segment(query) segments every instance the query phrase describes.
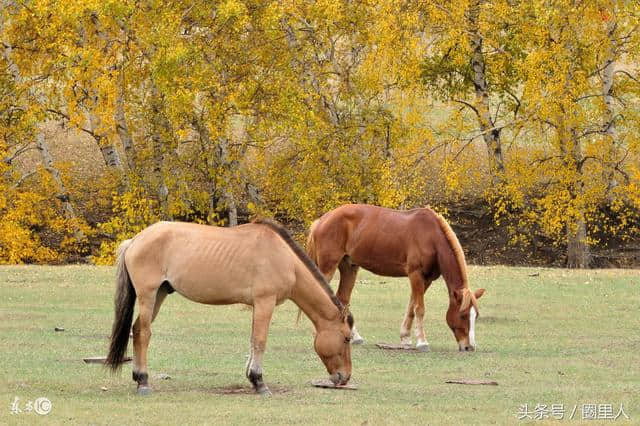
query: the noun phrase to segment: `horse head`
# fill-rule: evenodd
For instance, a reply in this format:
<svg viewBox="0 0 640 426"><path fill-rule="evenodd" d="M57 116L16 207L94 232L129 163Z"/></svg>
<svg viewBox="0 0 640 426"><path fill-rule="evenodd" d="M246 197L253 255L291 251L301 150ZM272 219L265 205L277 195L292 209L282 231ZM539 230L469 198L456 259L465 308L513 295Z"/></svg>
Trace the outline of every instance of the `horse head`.
<svg viewBox="0 0 640 426"><path fill-rule="evenodd" d="M469 288L465 288L454 290L450 298L450 303L446 318L448 324L452 331L461 351L474 351L476 346L475 339L475 322L479 314L477 300L484 294L485 290L480 288L473 293Z"/></svg>
<svg viewBox="0 0 640 426"><path fill-rule="evenodd" d="M317 353L321 359L330 375L331 381L336 385L346 385L351 377L351 371L352 367L350 350L351 330L353 326L353 316L344 309L340 316L341 321L337 327L333 325L322 329L318 329L315 337L314 346Z"/></svg>

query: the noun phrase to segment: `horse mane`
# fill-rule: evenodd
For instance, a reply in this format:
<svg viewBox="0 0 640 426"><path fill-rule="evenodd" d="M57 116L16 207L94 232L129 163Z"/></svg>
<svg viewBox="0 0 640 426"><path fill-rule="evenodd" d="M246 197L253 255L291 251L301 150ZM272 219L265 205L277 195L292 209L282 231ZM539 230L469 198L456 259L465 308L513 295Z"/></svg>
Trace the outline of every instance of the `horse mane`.
<svg viewBox="0 0 640 426"><path fill-rule="evenodd" d="M320 284L332 301L342 314L347 315L347 309L337 297L327 282L324 276L315 264L282 225L270 219L262 218L254 219L253 223L265 225L272 230L282 238L312 274L318 283ZM349 319L351 321L351 314L348 313Z"/></svg>
<svg viewBox="0 0 640 426"><path fill-rule="evenodd" d="M441 228L456 258L459 267L462 280L462 285L464 289L468 289L468 284L467 269L465 257L463 250L456 235L444 217L433 210L429 207L427 207L436 217ZM467 292L463 290L463 294Z"/></svg>

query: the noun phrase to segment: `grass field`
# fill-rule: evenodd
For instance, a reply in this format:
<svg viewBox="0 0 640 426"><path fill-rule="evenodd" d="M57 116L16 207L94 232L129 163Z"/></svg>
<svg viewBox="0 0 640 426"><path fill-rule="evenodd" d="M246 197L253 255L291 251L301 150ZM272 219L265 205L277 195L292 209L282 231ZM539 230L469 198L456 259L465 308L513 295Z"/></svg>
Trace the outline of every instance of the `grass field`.
<svg viewBox="0 0 640 426"><path fill-rule="evenodd" d="M426 335L431 345L430 353L399 353L376 349L374 342L399 342L398 331L409 290L406 280L379 277L361 272L352 300L352 309L367 344L353 349L353 382L361 388L357 391L333 391L309 387L309 380L328 376L313 350L311 324L306 320L295 326L296 307L289 301L277 309L272 322L264 364L266 381L275 395L267 399L242 391L249 386L244 373L250 327L251 312L238 306L209 307L190 302L177 295L169 296L154 324L150 350L150 378L155 393L149 397L137 397L128 364L120 375L112 376L100 366L83 364L82 357L104 355L112 320L113 268L88 266L32 267L0 267L0 423L160 424L281 423L345 424L459 424L516 424L520 405L564 404L566 422L574 406L578 408L573 421L581 421L582 404L612 404L615 415L622 403L629 422L640 423L640 271L603 270L589 271L494 267L470 267L471 288L485 287L488 293L480 300L480 315L476 331L478 352L460 353L443 317L448 303L444 282L438 279L427 293ZM52 412L45 416L23 412L27 402L43 396L52 402ZM494 379L500 386L472 386L445 384L446 379ZM11 406L17 396L21 413L11 414ZM154 378L161 373L171 376L167 381ZM66 328L64 332L53 332L56 325Z"/></svg>

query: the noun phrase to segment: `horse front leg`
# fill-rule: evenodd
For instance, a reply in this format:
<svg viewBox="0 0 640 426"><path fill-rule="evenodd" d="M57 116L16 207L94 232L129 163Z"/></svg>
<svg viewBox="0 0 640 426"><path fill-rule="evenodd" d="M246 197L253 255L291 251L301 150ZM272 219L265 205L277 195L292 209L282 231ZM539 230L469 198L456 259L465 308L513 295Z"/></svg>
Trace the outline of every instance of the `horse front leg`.
<svg viewBox="0 0 640 426"><path fill-rule="evenodd" d="M409 345L412 343L411 338L411 327L415 316L414 309L414 301L413 294L410 294L409 300L407 306L405 314L400 330L400 336L401 344L405 345Z"/></svg>
<svg viewBox="0 0 640 426"><path fill-rule="evenodd" d="M414 331L416 339L416 349L420 351L428 351L429 348L428 343L425 337L424 328L424 317L425 311L424 296L427 286L428 286L421 272L422 271L414 271L409 277L411 284L413 308L415 317Z"/></svg>
<svg viewBox="0 0 640 426"><path fill-rule="evenodd" d="M336 295L343 305L348 306L350 303L350 297L354 287L359 266L352 264L348 256L344 256L339 265L340 277L340 283ZM364 343L364 339L358 332L355 325L352 328L351 343L356 345Z"/></svg>
<svg viewBox="0 0 640 426"><path fill-rule="evenodd" d="M263 380L263 375L262 362L267 340L268 330L273 311L276 304L276 297L271 297L254 300L253 310L252 331L250 346L250 357L247 366L246 375L257 393L266 396L270 396L271 392Z"/></svg>

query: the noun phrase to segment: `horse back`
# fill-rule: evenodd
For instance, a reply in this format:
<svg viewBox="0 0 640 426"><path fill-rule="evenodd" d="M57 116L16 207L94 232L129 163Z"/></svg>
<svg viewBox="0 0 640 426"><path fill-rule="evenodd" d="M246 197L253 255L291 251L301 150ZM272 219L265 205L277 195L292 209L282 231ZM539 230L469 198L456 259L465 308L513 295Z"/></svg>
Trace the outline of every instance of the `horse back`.
<svg viewBox="0 0 640 426"><path fill-rule="evenodd" d="M279 237L262 225L248 224L230 228L224 228L177 222L160 222L144 230L135 237L126 254L125 260L135 286L159 287L166 280L177 292L194 301L210 304L252 303L255 297L270 294L276 295L279 302L286 298L295 282L295 275L293 253Z"/></svg>
<svg viewBox="0 0 640 426"><path fill-rule="evenodd" d="M423 269L427 275L433 268L435 263L436 242L442 235L436 218L430 209L418 209L402 211L367 205L350 204L342 206L325 214L314 227L313 234L314 248L319 262L328 259L332 262L345 256L350 256L351 262L379 275L392 276L405 276L415 269Z"/></svg>

